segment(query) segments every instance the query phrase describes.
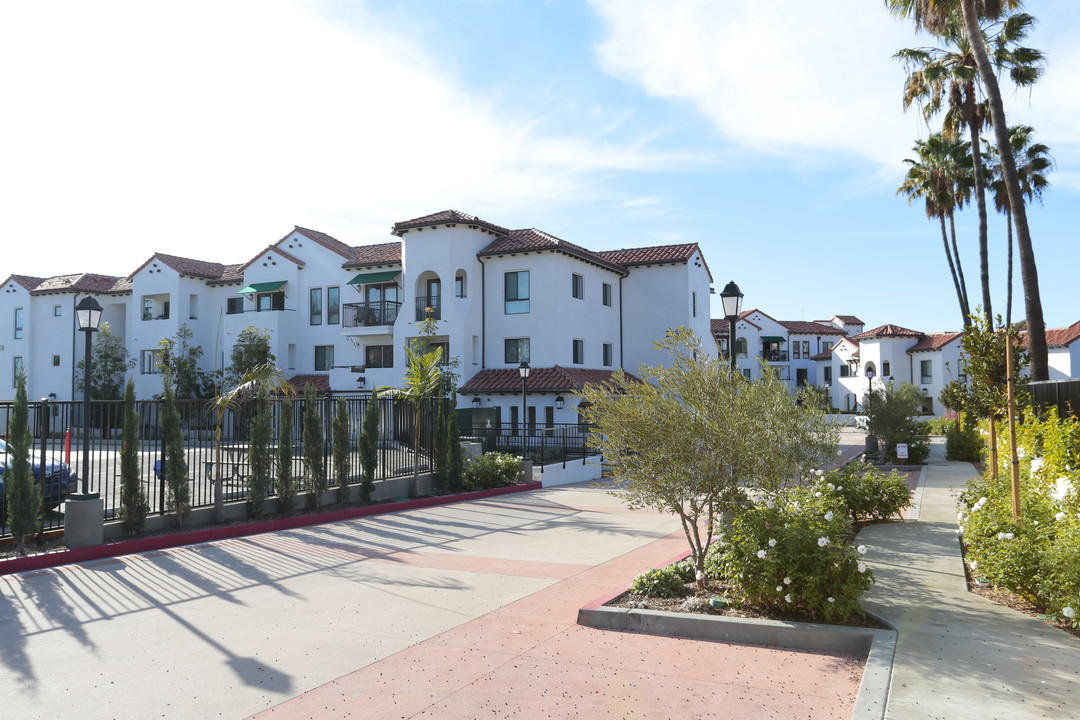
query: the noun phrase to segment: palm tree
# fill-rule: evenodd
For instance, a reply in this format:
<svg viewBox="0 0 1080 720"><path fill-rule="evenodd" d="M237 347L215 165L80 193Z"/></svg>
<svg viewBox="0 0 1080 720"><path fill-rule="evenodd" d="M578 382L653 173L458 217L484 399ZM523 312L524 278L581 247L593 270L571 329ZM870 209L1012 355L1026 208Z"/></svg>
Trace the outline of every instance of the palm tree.
<svg viewBox="0 0 1080 720"><path fill-rule="evenodd" d="M1049 376L1045 328L1037 271L1024 200L1016 164L1009 141L1008 126L994 64L990 58L986 40L981 31L980 21L984 19L998 19L1006 10L1019 9L1021 0L885 0L890 11L901 17L912 18L917 29L924 29L934 34L940 33L952 17L961 18L990 107L990 113L1001 164L1002 177L1013 215L1024 286L1032 380L1045 380Z"/></svg>
<svg viewBox="0 0 1080 720"><path fill-rule="evenodd" d="M399 389L391 388L379 388L379 394L408 401L414 407L413 452L413 478L410 493L414 497L419 495L420 452L422 413L425 401L444 396L445 388L442 363L442 347L426 345L418 341L405 347L406 357L406 370L404 376L405 387ZM432 348L425 351L424 347Z"/></svg>
<svg viewBox="0 0 1080 720"><path fill-rule="evenodd" d="M986 192L987 179L981 151L981 131L989 122L989 107L980 97L982 89L971 44L964 33L958 18L954 16L947 21L940 34L944 48L901 49L894 57L902 60L910 73L905 84L903 101L906 110L914 103L921 108L928 125L931 119L944 110L943 132L955 138L966 131L969 137L973 167L974 191L979 223L980 274L983 310L989 323L993 317L989 275L989 261ZM984 41L995 45L995 64L1002 69L1009 69L1018 85L1032 85L1041 74L1043 55L1040 51L1017 46L1035 21L1029 14L1017 13L1002 23L989 24L981 30Z"/></svg>
<svg viewBox="0 0 1080 720"><path fill-rule="evenodd" d="M1024 197L1030 201L1034 200L1040 202L1044 191L1050 184L1045 174L1055 166L1049 148L1042 143L1032 143L1033 127L1025 125L1019 125L1010 128L1010 144L1017 161L1017 169ZM996 150L992 155L993 161L988 163L989 185L997 210L1007 217L1007 289L1006 326L1011 326L1013 259L1013 237L1010 208L1006 191L996 159Z"/></svg>
<svg viewBox="0 0 1080 720"><path fill-rule="evenodd" d="M970 175L971 165L967 142L948 138L940 133L934 133L926 140L917 140L914 149L919 158L903 160L909 167L906 177L897 193L907 197L909 204L919 200L924 201L927 218L939 220L943 244L956 292L964 326L970 325L970 309L962 265L956 240L954 212L964 204L970 192L971 182Z"/></svg>

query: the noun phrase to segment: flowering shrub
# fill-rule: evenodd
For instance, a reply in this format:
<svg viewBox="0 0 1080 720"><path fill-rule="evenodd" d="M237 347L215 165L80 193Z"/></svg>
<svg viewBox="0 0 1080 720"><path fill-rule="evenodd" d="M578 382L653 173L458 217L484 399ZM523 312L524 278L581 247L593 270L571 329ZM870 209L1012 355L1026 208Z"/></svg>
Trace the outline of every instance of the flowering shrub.
<svg viewBox="0 0 1080 720"><path fill-rule="evenodd" d="M852 521L869 519L884 520L896 515L911 504L911 492L905 480L895 471L886 473L865 462L856 462L848 465L826 476L826 487L834 488L843 499Z"/></svg>
<svg viewBox="0 0 1080 720"><path fill-rule="evenodd" d="M840 492L823 483L817 488L793 488L771 494L763 501L740 515L706 557L706 572L729 583L741 603L781 613L802 613L825 620L863 614L857 600L870 588L874 578L862 561L861 551L847 543L849 511Z"/></svg>
<svg viewBox="0 0 1080 720"><path fill-rule="evenodd" d="M686 594L685 583L675 565L662 568L654 568L638 575L630 584L629 591L634 594L658 598L680 597Z"/></svg>
<svg viewBox="0 0 1080 720"><path fill-rule="evenodd" d="M522 461L520 457L505 453L491 452L482 455L468 462L464 469L464 487L466 491L485 489L516 484L520 478Z"/></svg>
<svg viewBox="0 0 1080 720"><path fill-rule="evenodd" d="M1062 420L1052 411L1042 419L1029 412L1018 430L1018 454L1020 458L1020 511L1018 521L1013 520L1007 453L1001 452L1003 466L997 483L988 476L971 481L959 498L958 531L963 537L967 561L974 575L1023 596L1037 606L1076 625L1075 611L1080 605L1080 474L1074 469L1080 459L1080 424L1073 418Z"/></svg>
<svg viewBox="0 0 1080 720"><path fill-rule="evenodd" d="M951 423L945 434L946 440L946 457L950 460L976 462L981 460L984 444L983 440L977 428L958 428Z"/></svg>

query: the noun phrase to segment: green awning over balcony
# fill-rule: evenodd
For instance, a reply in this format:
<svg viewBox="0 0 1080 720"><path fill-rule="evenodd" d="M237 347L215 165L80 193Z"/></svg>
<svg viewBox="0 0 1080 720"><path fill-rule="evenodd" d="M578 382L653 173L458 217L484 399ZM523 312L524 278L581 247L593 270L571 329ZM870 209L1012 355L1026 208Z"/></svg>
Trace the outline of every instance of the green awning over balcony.
<svg viewBox="0 0 1080 720"><path fill-rule="evenodd" d="M761 340L764 342L787 342L786 338L778 336L761 336Z"/></svg>
<svg viewBox="0 0 1080 720"><path fill-rule="evenodd" d="M287 281L273 281L275 282L253 283L245 287L239 291L239 294L247 294L269 292L279 289Z"/></svg>
<svg viewBox="0 0 1080 720"><path fill-rule="evenodd" d="M388 282L394 279L400 274L400 270L387 271L368 273L361 273L350 280L347 284L352 285L383 283Z"/></svg>

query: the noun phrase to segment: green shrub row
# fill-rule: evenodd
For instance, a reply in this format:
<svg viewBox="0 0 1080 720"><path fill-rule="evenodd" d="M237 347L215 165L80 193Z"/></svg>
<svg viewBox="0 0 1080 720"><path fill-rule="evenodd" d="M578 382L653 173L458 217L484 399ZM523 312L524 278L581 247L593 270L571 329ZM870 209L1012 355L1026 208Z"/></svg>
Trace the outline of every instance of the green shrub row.
<svg viewBox="0 0 1080 720"><path fill-rule="evenodd" d="M521 472L522 458L511 454L496 452L488 452L466 463L464 470L464 490L469 491L487 489L518 484Z"/></svg>

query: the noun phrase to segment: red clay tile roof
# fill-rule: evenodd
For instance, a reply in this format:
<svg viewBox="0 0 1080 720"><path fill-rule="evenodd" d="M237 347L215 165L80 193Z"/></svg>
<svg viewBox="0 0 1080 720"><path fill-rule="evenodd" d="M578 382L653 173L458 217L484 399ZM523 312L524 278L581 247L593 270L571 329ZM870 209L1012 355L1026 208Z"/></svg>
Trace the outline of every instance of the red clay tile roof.
<svg viewBox="0 0 1080 720"><path fill-rule="evenodd" d="M32 290L32 294L44 294L66 292L72 292L102 294L110 294L121 293L130 291L130 283L121 278L96 274L84 273L57 276L45 279Z"/></svg>
<svg viewBox="0 0 1080 720"><path fill-rule="evenodd" d="M44 278L30 276L18 275L13 274L3 281L0 286L6 285L10 282L13 282L19 285L28 291L32 291L39 284L44 281Z"/></svg>
<svg viewBox="0 0 1080 720"><path fill-rule="evenodd" d="M699 248L696 243L654 246L603 251L598 254L611 262L624 266L644 265L688 261Z"/></svg>
<svg viewBox="0 0 1080 720"><path fill-rule="evenodd" d="M808 321L778 321L780 325L784 326L789 332L798 334L819 335L845 335L844 331L834 326Z"/></svg>
<svg viewBox="0 0 1080 720"><path fill-rule="evenodd" d="M839 320L845 324L852 324L863 325L865 324L862 320L855 316L851 315L836 315L835 318Z"/></svg>
<svg viewBox="0 0 1080 720"><path fill-rule="evenodd" d="M602 253L596 253L570 242L566 241L534 228L512 230L506 235L493 241L477 255L488 256L547 250L557 250L625 275L626 269L604 257Z"/></svg>
<svg viewBox="0 0 1080 720"><path fill-rule="evenodd" d="M344 243L327 234L298 226L294 226L294 232L298 233L336 253L346 258L352 257L352 248ZM289 237L290 233L276 243L279 244Z"/></svg>
<svg viewBox="0 0 1080 720"><path fill-rule="evenodd" d="M924 333L891 324L887 324L853 336L857 338L890 337L913 337L920 338L924 336Z"/></svg>
<svg viewBox="0 0 1080 720"><path fill-rule="evenodd" d="M295 375L287 381L293 386L298 394L302 394L307 384L311 382L318 394L325 394L330 392L330 384L328 375L318 374Z"/></svg>
<svg viewBox="0 0 1080 720"><path fill-rule="evenodd" d="M826 360L831 359L833 352L832 348L821 352L811 357L810 359L815 360Z"/></svg>
<svg viewBox="0 0 1080 720"><path fill-rule="evenodd" d="M355 247L351 248L353 258L342 265L346 269L380 265L398 265L402 263L401 250L401 243L397 241L388 243Z"/></svg>
<svg viewBox="0 0 1080 720"><path fill-rule="evenodd" d="M909 353L939 350L950 343L962 337L962 332L944 332L940 333L931 333L926 335L913 346L906 351Z"/></svg>
<svg viewBox="0 0 1080 720"><path fill-rule="evenodd" d="M247 262L240 266L240 274L262 258L265 253L274 253L295 264L301 268L305 267L305 263L294 255L284 250L278 245L274 244L266 247L258 253Z"/></svg>
<svg viewBox="0 0 1080 720"><path fill-rule="evenodd" d="M391 230L393 235L401 236L410 229L422 229L429 226L461 224L478 227L500 235L504 235L510 233L507 229L481 219L476 216L470 215L451 209L395 223Z"/></svg>
<svg viewBox="0 0 1080 720"><path fill-rule="evenodd" d="M1048 328L1046 332L1047 347L1067 347L1080 338L1080 320L1067 328ZM1024 345L1026 345L1026 332Z"/></svg>
<svg viewBox="0 0 1080 720"><path fill-rule="evenodd" d="M246 265L238 264L233 265L228 265L224 266L221 277L215 280L209 281L207 285L220 285L234 283L243 283L243 270Z"/></svg>
<svg viewBox="0 0 1080 720"><path fill-rule="evenodd" d="M609 381L616 372L608 370L568 368L556 365L548 368L533 368L526 386L528 392L537 393L569 392L580 389L586 384L597 384ZM462 394L497 393L511 393L520 394L522 387L522 381L516 367L505 369L486 369L479 372L458 390ZM634 376L627 374L628 379L637 380Z"/></svg>

